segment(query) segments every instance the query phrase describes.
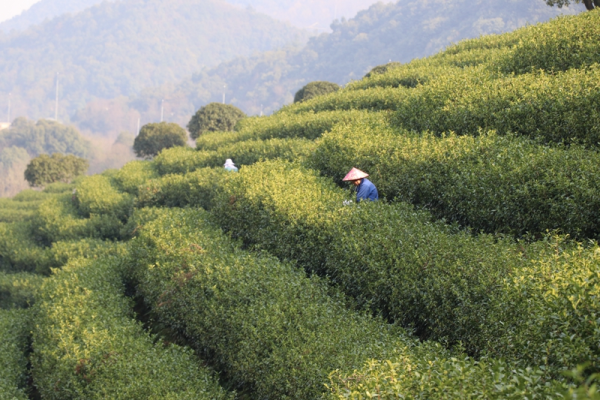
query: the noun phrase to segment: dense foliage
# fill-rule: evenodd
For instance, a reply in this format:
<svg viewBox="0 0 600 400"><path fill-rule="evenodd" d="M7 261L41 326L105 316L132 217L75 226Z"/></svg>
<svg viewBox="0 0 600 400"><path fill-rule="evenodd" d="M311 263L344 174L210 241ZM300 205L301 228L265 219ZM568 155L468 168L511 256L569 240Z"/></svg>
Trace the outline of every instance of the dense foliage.
<svg viewBox="0 0 600 400"><path fill-rule="evenodd" d="M207 132L221 131L219 132L233 131L237 123L247 116L240 109L232 105L213 102L200 108L194 115L187 126L189 132L192 139L196 139Z"/></svg>
<svg viewBox="0 0 600 400"><path fill-rule="evenodd" d="M294 99L294 103L306 101L318 96L319 96L334 92L340 89L339 85L335 83L323 81L316 81L309 83L303 87L295 94Z"/></svg>
<svg viewBox="0 0 600 400"><path fill-rule="evenodd" d="M32 187L42 187L52 183L60 182L69 183L75 178L85 173L89 167L89 162L82 158L71 155L64 155L56 153L51 155L43 154L31 160L25 170L24 177Z"/></svg>
<svg viewBox="0 0 600 400"><path fill-rule="evenodd" d="M145 158L150 158L156 156L163 150L178 146L185 146L187 141L187 132L177 124L165 122L147 124L142 127L139 134L135 139L133 146L134 151L138 157Z"/></svg>

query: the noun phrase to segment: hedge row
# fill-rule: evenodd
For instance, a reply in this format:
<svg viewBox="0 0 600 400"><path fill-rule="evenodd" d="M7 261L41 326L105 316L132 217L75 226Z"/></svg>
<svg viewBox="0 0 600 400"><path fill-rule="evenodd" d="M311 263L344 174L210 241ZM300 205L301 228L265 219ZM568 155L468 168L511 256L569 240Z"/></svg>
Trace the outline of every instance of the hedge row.
<svg viewBox="0 0 600 400"><path fill-rule="evenodd" d="M138 194L138 188L149 180L160 177L156 169L155 164L149 161L133 161L128 163L116 172L112 177L115 187L122 192L128 193L134 196Z"/></svg>
<svg viewBox="0 0 600 400"><path fill-rule="evenodd" d="M81 180L77 185L76 193L72 198L80 213L84 218L88 218L92 215L99 215L108 216L124 223L127 221L133 210L133 197L126 193L122 193L113 186L111 181L108 177L100 175L93 175Z"/></svg>
<svg viewBox="0 0 600 400"><path fill-rule="evenodd" d="M451 346L460 342L471 355L501 357L547 367L554 373L587 361L595 371L600 369L600 355L595 344L600 338L599 321L594 316L600 308L590 276L600 273L600 248L571 250L567 244L551 241L527 245L486 235L475 236L439 222L432 222L431 214L416 211L407 204L366 203L356 207L345 207L341 204L349 195L314 172L280 162L265 162L248 168L227 180L214 202L213 213L221 226L235 237L269 251L283 259L295 260L310 272L326 275L343 291L389 319L411 328L422 338L430 338ZM552 272L542 273L545 267ZM562 268L568 261L570 268Z"/></svg>
<svg viewBox="0 0 600 400"><path fill-rule="evenodd" d="M30 315L29 310L6 310L0 309L0 400L24 400L28 399L26 387L28 378L27 368L28 362L26 353L29 345Z"/></svg>
<svg viewBox="0 0 600 400"><path fill-rule="evenodd" d="M480 129L495 130L502 134L510 132L538 139L543 142L566 143L580 143L590 146L597 146L600 141L600 117L596 105L600 100L600 67L595 65L583 70L572 70L555 74L537 73L495 79L483 68L465 69L463 74L441 76L434 82L411 89L410 93L399 106L393 120L398 125L417 132L428 131L438 134L452 131L464 135L477 135Z"/></svg>
<svg viewBox="0 0 600 400"><path fill-rule="evenodd" d="M225 144L217 150L202 151L195 151L188 148L178 147L162 151L155 159L154 166L161 175L174 174L184 174L205 167L222 167L226 159L232 159L238 167L251 164L266 159L279 158L289 160L303 159L314 150L314 142L303 138L277 139L248 140L232 144Z"/></svg>
<svg viewBox="0 0 600 400"><path fill-rule="evenodd" d="M35 299L35 295L45 278L37 274L21 273L8 274L4 272L0 272L0 309L4 309L27 308L33 304Z"/></svg>
<svg viewBox="0 0 600 400"><path fill-rule="evenodd" d="M561 387L545 378L541 370L518 370L499 362L476 363L460 354L453 354L432 343L420 344L397 328L386 324L382 321L348 309L350 302L317 277L307 278L304 272L265 253L255 254L244 252L208 222L209 215L200 210L163 210L151 210L156 219L150 222L145 217L135 239L131 243L130 266L139 290L160 320L186 335L198 350L203 352L241 390L254 398L269 399L305 399L322 398L328 391L326 385L332 370L351 372L370 360L401 357L413 366L415 372L397 384L406 398L524 398L561 398Z"/></svg>
<svg viewBox="0 0 600 400"><path fill-rule="evenodd" d="M338 125L320 140L317 150L308 160L311 166L340 183L343 176L353 167L368 171L376 184L380 195L390 200L406 201L431 211L435 217L469 227L476 231L497 232L518 235L531 234L544 235L547 230L558 230L575 238L599 238L600 231L600 154L574 146L569 148L541 146L526 138L488 133L475 137L450 134L439 137L429 134L412 134L390 127L383 119L366 121L358 121L354 124Z"/></svg>
<svg viewBox="0 0 600 400"><path fill-rule="evenodd" d="M139 194L136 200L136 208L149 207L154 206L177 207L193 206L194 207L211 208L213 204L213 200L216 190L219 186L221 181L231 174L222 168L202 168L195 171L183 175L179 174L170 174L157 179L153 179L140 186L139 190Z"/></svg>
<svg viewBox="0 0 600 400"><path fill-rule="evenodd" d="M201 366L192 351L163 341L145 332L141 324L133 318L132 301L124 296L123 278L117 257L105 257L96 261L77 259L45 281L37 297L33 335L32 371L35 384L42 397L49 400L87 399L223 399L228 397L205 368ZM123 253L113 249L113 253Z"/></svg>
<svg viewBox="0 0 600 400"><path fill-rule="evenodd" d="M196 140L196 146L198 150L217 150L224 146L250 140L287 139L297 138L316 139L333 127L336 123L349 121L360 117L363 112L357 111L350 112L344 111L333 111L333 112L293 114L279 112L276 118L255 117L243 119L239 122L235 132L217 132L204 134Z"/></svg>

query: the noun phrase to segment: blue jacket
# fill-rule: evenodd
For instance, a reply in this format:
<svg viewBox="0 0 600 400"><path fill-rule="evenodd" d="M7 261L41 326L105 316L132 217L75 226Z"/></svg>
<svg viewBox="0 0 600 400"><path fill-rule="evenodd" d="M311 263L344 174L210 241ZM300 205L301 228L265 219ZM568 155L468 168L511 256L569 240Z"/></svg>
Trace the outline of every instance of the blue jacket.
<svg viewBox="0 0 600 400"><path fill-rule="evenodd" d="M372 201L378 201L378 192L375 186L372 182L365 178L361 182L356 189L357 193L357 200L356 198L357 203L364 199Z"/></svg>

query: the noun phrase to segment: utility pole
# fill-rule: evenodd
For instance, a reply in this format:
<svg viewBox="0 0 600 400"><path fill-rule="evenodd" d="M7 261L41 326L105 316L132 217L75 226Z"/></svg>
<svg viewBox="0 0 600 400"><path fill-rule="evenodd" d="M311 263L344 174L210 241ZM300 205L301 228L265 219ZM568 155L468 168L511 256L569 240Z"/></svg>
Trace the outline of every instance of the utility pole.
<svg viewBox="0 0 600 400"><path fill-rule="evenodd" d="M55 110L55 121L59 122L58 121L58 110L59 92L59 75L57 72L56 81L56 91Z"/></svg>

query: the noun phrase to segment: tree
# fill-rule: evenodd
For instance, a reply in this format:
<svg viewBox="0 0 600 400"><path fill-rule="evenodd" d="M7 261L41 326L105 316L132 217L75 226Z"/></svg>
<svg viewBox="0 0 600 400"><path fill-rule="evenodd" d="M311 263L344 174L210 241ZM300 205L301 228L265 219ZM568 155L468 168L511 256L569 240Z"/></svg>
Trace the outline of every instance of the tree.
<svg viewBox="0 0 600 400"><path fill-rule="evenodd" d="M588 11L594 10L596 8L600 7L600 0L546 0L546 4L550 6L558 6L558 8L562 8L564 6L568 6L572 3L576 4L583 3Z"/></svg>
<svg viewBox="0 0 600 400"><path fill-rule="evenodd" d="M71 182L74 178L83 174L88 170L89 164L87 160L73 155L64 155L56 153L51 156L43 154L31 160L26 169L24 174L25 178L32 187L42 187L48 184L56 182L63 182L67 183Z"/></svg>
<svg viewBox="0 0 600 400"><path fill-rule="evenodd" d="M133 150L138 157L145 158L150 158L156 156L164 149L179 146L185 146L187 141L187 134L185 130L175 123L159 122L161 123L150 123L143 126L139 134L135 139L133 146Z"/></svg>
<svg viewBox="0 0 600 400"><path fill-rule="evenodd" d="M388 70L400 67L402 63L395 61L386 64L377 66L373 68L370 72L365 75L365 78L368 78L372 76L386 73Z"/></svg>
<svg viewBox="0 0 600 400"><path fill-rule="evenodd" d="M294 103L303 102L311 99L315 97L338 91L341 87L335 83L324 81L315 81L309 83L299 90L295 95L294 99Z"/></svg>
<svg viewBox="0 0 600 400"><path fill-rule="evenodd" d="M245 113L235 106L213 102L199 109L187 125L190 135L193 139L197 139L201 135L206 132L219 131L233 131L236 124L242 119L247 117Z"/></svg>

